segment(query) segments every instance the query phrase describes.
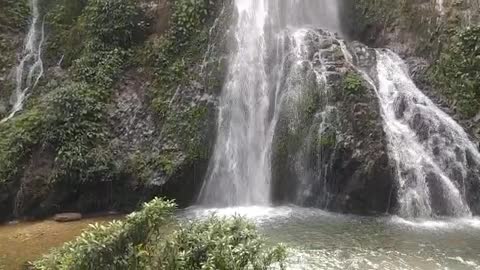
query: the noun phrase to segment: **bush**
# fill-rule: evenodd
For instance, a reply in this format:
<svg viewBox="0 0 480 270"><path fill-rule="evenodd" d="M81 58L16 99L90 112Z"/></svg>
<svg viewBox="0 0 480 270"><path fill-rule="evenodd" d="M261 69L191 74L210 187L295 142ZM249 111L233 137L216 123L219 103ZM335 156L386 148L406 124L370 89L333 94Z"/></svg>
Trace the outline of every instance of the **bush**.
<svg viewBox="0 0 480 270"><path fill-rule="evenodd" d="M113 221L108 226L92 225L90 230L84 232L75 240L66 244L61 248L53 251L42 259L33 263L33 268L41 270L52 270L56 269L61 270L116 269L141 269L137 258L142 257L137 253L140 249L140 247L147 243L150 236L171 220L175 205L172 201L167 201L160 199L155 199L150 202L145 204L141 211L131 214L123 221Z"/></svg>
<svg viewBox="0 0 480 270"><path fill-rule="evenodd" d="M441 88L450 100L457 105L457 108L462 115L466 117L471 117L480 111L480 26L475 26L456 31L449 46L443 51L433 70L433 80L437 86Z"/></svg>
<svg viewBox="0 0 480 270"><path fill-rule="evenodd" d="M277 263L283 268L283 262L286 257L286 251L283 246L279 246L272 248L268 248L265 243L264 239L259 236L255 226L239 217L231 218L220 218L212 217L205 221L183 225L178 231L174 232L172 239L163 244L159 256L158 269L172 270L181 269L200 269L211 270L218 269L222 270L233 269L253 269L258 270L263 269L267 269Z"/></svg>
<svg viewBox="0 0 480 270"><path fill-rule="evenodd" d="M46 133L46 141L56 149L57 155L55 161L54 175L52 177L52 181L60 181L67 180L73 183L81 183L89 181L101 180L105 181L110 180L113 169L113 159L112 154L109 150L107 144L109 136L109 131L106 125L106 114L105 110L108 91L87 84L81 83L65 82L65 86L59 88L50 100L50 112L48 113L49 127Z"/></svg>
<svg viewBox="0 0 480 270"><path fill-rule="evenodd" d="M17 174L21 173L21 168L19 164L23 163L26 158L28 158L34 147L40 145L45 125L45 119L41 110L37 109L29 111L14 118L7 122L0 124L0 183L14 180Z"/></svg>
<svg viewBox="0 0 480 270"><path fill-rule="evenodd" d="M74 1L68 0L43 0L42 4L45 11L45 21L49 33L49 37L46 43L45 54L46 55L45 59L56 59L56 61L60 61L62 59L61 63L63 67L69 67L74 59L79 55L84 44L85 36L83 29L78 20L87 4L88 0L78 0Z"/></svg>
<svg viewBox="0 0 480 270"><path fill-rule="evenodd" d="M117 48L111 50L93 49L87 48L83 55L78 59L74 61L73 70L75 79L84 82L107 89L111 87L122 70L129 55L129 51Z"/></svg>
<svg viewBox="0 0 480 270"><path fill-rule="evenodd" d="M347 72L343 81L343 89L345 90L348 95L355 95L360 94L365 91L365 87L363 84L363 79L357 73L351 72Z"/></svg>
<svg viewBox="0 0 480 270"><path fill-rule="evenodd" d="M7 30L18 32L24 30L28 24L28 18L30 14L30 8L29 4L27 0L0 0L0 31L3 32Z"/></svg>
<svg viewBox="0 0 480 270"><path fill-rule="evenodd" d="M57 270L122 269L157 269L168 270L191 269L219 270L266 269L277 265L283 268L283 263L286 257L286 249L282 246L268 248L263 238L259 236L255 226L239 217L231 218L220 218L212 217L204 221L187 223L182 225L175 231L169 235L165 235L165 231L160 230L173 221L172 214L175 206L172 202L154 198L150 203L146 203L141 211L129 215L125 221L115 221L106 226L93 225L91 229L82 233L80 237L47 255L42 259L32 264L34 269L43 270Z"/></svg>
<svg viewBox="0 0 480 270"><path fill-rule="evenodd" d="M139 29L140 17L140 12L136 0L90 0L84 11L81 18L81 22L83 25L88 39L98 39L98 43L108 44L112 47L119 47L126 48L130 47L133 43L134 36Z"/></svg>

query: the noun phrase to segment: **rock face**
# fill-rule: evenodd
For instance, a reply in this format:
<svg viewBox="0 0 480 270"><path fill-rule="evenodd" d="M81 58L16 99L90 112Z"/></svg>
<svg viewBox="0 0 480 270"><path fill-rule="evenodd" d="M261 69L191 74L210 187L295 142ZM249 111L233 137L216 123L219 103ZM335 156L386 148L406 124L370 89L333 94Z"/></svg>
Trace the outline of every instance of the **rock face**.
<svg viewBox="0 0 480 270"><path fill-rule="evenodd" d="M0 171L5 179L0 180L0 221L16 217L43 217L60 212L81 212L104 211L114 209L125 211L133 210L138 204L155 196L165 196L175 199L180 206L190 205L194 202L206 171L215 134L217 97L223 84L227 55L226 45L229 39L227 26L231 17L232 10L227 1L207 2L208 16L192 29L188 29L191 33L183 39L182 44L175 45L176 54L168 52L168 42L176 41L181 25L171 17L174 12L196 12L190 9L181 11L173 1L150 1L142 1L138 4L143 13L145 37L138 42L145 48L129 62L126 69L117 77L107 100L104 104L105 120L102 124L109 144L101 146L107 155L115 157L108 169L109 175L98 175L87 181L80 182L74 179L56 181L59 150L48 143L49 126L38 124L39 134L32 138L25 136L33 142L25 147L24 156L15 161L15 170L11 175L7 155L0 157ZM55 92L58 85L66 84L73 79L71 68L62 69L64 65L57 65L59 56L45 53L46 75L31 99L46 103L51 109L49 92ZM157 52L172 63L164 70L157 70ZM12 122L6 134L14 138L19 125ZM1 148L14 149L13 139L0 142ZM0 70L0 96L2 93L4 70ZM44 45L50 49L55 44L56 33L51 33L53 42ZM36 122L29 120L22 124L36 126ZM102 159L93 161L101 166ZM181 2L177 5L187 5L191 2ZM26 115L31 109L29 105L25 110ZM0 30L3 22L0 13ZM0 97L0 117L2 103Z"/></svg>
<svg viewBox="0 0 480 270"><path fill-rule="evenodd" d="M448 32L464 27L478 24L480 20L480 5L477 0L468 0L458 1L454 0L406 1L396 0L392 1L386 0L372 1L364 0L343 0L342 16L345 32L353 39L360 40L375 47L388 47L404 58L413 56L422 57L428 60L436 59L450 37Z"/></svg>
<svg viewBox="0 0 480 270"><path fill-rule="evenodd" d="M0 11L0 49L1 53L0 58L0 118L3 118L8 112L10 108L10 97L14 89L15 72L14 69L17 56L22 47L22 40L25 34L26 28L28 21L29 10L28 1L24 0L16 1L1 0L0 5L2 8Z"/></svg>
<svg viewBox="0 0 480 270"><path fill-rule="evenodd" d="M274 141L273 162L274 197L279 203L292 202L303 205L323 208L340 212L367 214L388 212L395 205L394 187L395 183L387 153L387 145L383 129L379 105L374 91L355 69L352 61L359 61L369 69L375 65L375 54L361 44L348 44L355 58L347 60L350 56L346 46L331 33L320 31L309 31L305 36L306 50L302 57L303 65L299 67L293 64L300 59L289 59L294 62L286 64L288 77L285 81L285 87L301 89L285 101L283 113L279 121ZM295 76L308 78L304 81L299 81Z"/></svg>
<svg viewBox="0 0 480 270"><path fill-rule="evenodd" d="M343 20L345 32L352 39L359 40L373 47L388 47L407 61L411 74L419 88L446 112L455 118L478 141L480 137L480 128L473 118L480 109L478 103L472 104L470 96L474 95L475 89L469 89L462 84L470 76L465 70L474 70L477 62L473 61L462 62L462 57L473 60L478 53L467 46L461 47L460 51L464 51L465 55L458 55L451 49L461 43L462 36L467 39L475 40L475 35L479 35L472 28L478 28L480 24L480 3L476 0L469 0L457 1L453 0L409 1L393 1L343 0ZM459 63L452 68L463 73L458 75L447 73L448 67L453 66L448 59L456 59L452 61Z"/></svg>
<svg viewBox="0 0 480 270"><path fill-rule="evenodd" d="M62 148L48 140L56 127L34 123L48 123L51 116L41 114L43 109L52 107L49 100L62 84L77 79L72 70L79 61L68 59L62 65L63 56L46 54L46 73L24 114L22 121L14 122L0 137L0 149L16 150L23 155L11 163L12 155L0 155L0 220L14 217L38 217L60 212L83 212L114 209L129 210L141 202L156 196L175 198L182 207L194 202L204 179L216 134L218 98L227 72L228 55L234 43L228 27L235 18L231 1L208 1L208 17L188 31L179 19L192 9L178 7L176 3L188 4L192 1L145 0L138 3L143 13L142 38L124 51L126 55L134 55L114 79L106 101L92 103L103 106L102 138L109 143L88 148L87 155L98 150L107 156L108 166L102 167L104 158L94 155L94 168L109 175L95 174L83 182L55 181L57 160ZM345 42L329 32L312 29L287 32L281 52L287 52L281 64L282 78L274 78L285 93L273 140L272 159L272 196L276 203L293 203L341 212L361 214L380 214L392 212L397 204L394 170L387 153L387 144L377 95L370 83L363 78L360 69L375 77L376 53L368 47L356 42ZM444 42L450 38L448 28L462 29L480 22L478 1L399 1L343 0L344 33L373 47L389 47L406 59L412 76L418 85L446 112L457 117L474 136L478 129L478 117L466 120L457 110L455 101L434 86L429 72L444 50ZM0 51L9 53L0 57L0 117L8 110L9 74L14 64L16 49L21 43L22 32L5 19L6 10L21 10L22 17L14 22L26 20L25 1L0 0ZM474 212L480 212L479 182L469 181L470 186L467 198ZM73 46L70 58L83 51ZM400 118L405 106L399 103L398 113ZM35 108L35 104L43 102L49 106ZM186 14L193 20L199 14ZM33 134L32 130L40 130L41 135ZM70 25L62 25L57 29L64 29ZM115 56L116 49L108 52ZM17 130L22 136L14 136Z"/></svg>
<svg viewBox="0 0 480 270"><path fill-rule="evenodd" d="M434 103L458 122L469 134L474 142L478 143L480 139L480 128L476 116L480 110L477 93L478 85L478 60L479 52L477 44L480 22L480 1L472 0L457 1L453 0L409 1L393 1L343 0L344 31L349 34L350 38L360 40L372 46L389 48L405 59L411 76L420 90L430 98ZM473 213L479 213L478 193L479 183L476 178L477 172L476 166L471 166L466 178L461 176L451 178L457 180L462 179L466 184L465 193L466 199ZM425 132L419 132L419 138L423 140L429 135ZM416 124L421 125L423 119L417 118ZM440 190L431 192L441 194ZM429 128L418 128L424 131Z"/></svg>

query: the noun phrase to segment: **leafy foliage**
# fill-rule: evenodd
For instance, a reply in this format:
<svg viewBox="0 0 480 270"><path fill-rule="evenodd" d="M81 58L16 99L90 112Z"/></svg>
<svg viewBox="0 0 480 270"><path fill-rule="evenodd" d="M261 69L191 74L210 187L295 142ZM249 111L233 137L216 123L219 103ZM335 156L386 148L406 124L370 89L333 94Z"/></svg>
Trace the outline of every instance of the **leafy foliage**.
<svg viewBox="0 0 480 270"><path fill-rule="evenodd" d="M18 173L21 173L21 168L19 166L30 154L34 147L39 144L45 125L41 110L35 109L21 115L3 124L0 130L0 183L9 181L16 177Z"/></svg>
<svg viewBox="0 0 480 270"><path fill-rule="evenodd" d="M480 26L466 28L458 31L454 34L449 46L443 52L434 68L433 75L433 79L440 88L444 89L445 94L456 104L459 111L466 117L471 117L480 111Z"/></svg>
<svg viewBox="0 0 480 270"><path fill-rule="evenodd" d="M80 19L84 29L86 37L90 40L89 44L86 46L97 46L97 44L107 44L111 47L129 48L133 43L133 38L136 31L139 31L140 12L135 0L90 0L83 13Z"/></svg>
<svg viewBox="0 0 480 270"><path fill-rule="evenodd" d="M45 62L46 66L60 65L66 73L52 72L55 78L36 89L22 112L8 123L0 124L0 151L0 182L14 182L19 180L33 153L41 149L48 149L54 161L48 179L52 192L65 188L79 196L84 196L83 192L100 187L113 188L132 182L130 176L139 175L142 181L158 176L160 170L168 177L176 172L180 163L204 157L205 147L199 135L209 109L204 105L192 106L190 101L181 103L178 110L170 109L170 102L175 94L175 89L186 85L191 81L199 81L198 66L206 49L209 26L207 20L215 5L209 0L171 0L171 12L170 27L166 34L149 43L145 42L145 18L142 12L143 4L135 0L41 0L41 9L47 32ZM158 121L161 135L168 143L168 149L155 149L148 153L125 158L126 162L113 159L115 144L111 144L112 134L108 119L107 108L112 96L112 88L125 69L136 64L144 70L151 71L153 77L157 78L147 94L152 109ZM13 5L18 2L7 0L0 0ZM121 177L126 170L134 173ZM115 185L104 184L105 180L111 182L115 181ZM63 207L59 201L59 208Z"/></svg>
<svg viewBox="0 0 480 270"><path fill-rule="evenodd" d="M330 147L335 146L335 145L337 142L336 134L332 132L329 133L331 134L322 134L322 136L318 138L318 142L319 146L324 147Z"/></svg>
<svg viewBox="0 0 480 270"><path fill-rule="evenodd" d="M93 225L90 230L84 232L75 240L66 244L61 248L53 251L42 259L33 263L35 269L47 270L62 269L67 270L111 269L143 269L139 267L139 259L141 254L137 254L141 248L148 240L152 233L156 232L167 223L171 221L172 215L175 205L172 201L167 201L160 199L155 199L148 203L145 203L143 209L130 215L123 221L113 221L108 226Z"/></svg>
<svg viewBox="0 0 480 270"><path fill-rule="evenodd" d="M171 15L169 29L161 36L157 36L147 41L145 45L139 48L137 54L138 64L149 71L156 78L147 94L150 101L149 107L162 127L162 137L175 145L174 149L160 150L150 156L140 160L138 154L131 160L140 165L137 174L143 178L149 178L156 169L161 168L166 177L172 175L178 170L178 158L185 156L187 161L194 161L200 158L205 158L205 147L199 134L204 121L208 115L208 108L200 104L192 107L190 101L174 100L176 94L179 89L191 88L191 81L201 81L198 72L195 68L202 63L204 53L207 47L209 26L207 21L211 13L220 5L208 0L177 0L171 2ZM175 109L171 109L174 102Z"/></svg>
<svg viewBox="0 0 480 270"><path fill-rule="evenodd" d="M361 77L356 73L352 72L348 72L345 76L343 82L343 88L346 92L347 94L352 95L356 95L361 93L365 91L365 86L363 85L363 81Z"/></svg>
<svg viewBox="0 0 480 270"><path fill-rule="evenodd" d="M125 64L130 52L116 48L109 50L102 51L101 49L88 48L86 52L78 59L74 63L73 70L74 76L77 80L82 81L107 89L111 87Z"/></svg>
<svg viewBox="0 0 480 270"><path fill-rule="evenodd" d="M111 180L113 168L113 157L107 146L108 134L108 130L105 125L106 119L105 104L107 96L104 91L97 91L96 88L84 83L67 83L66 86L60 88L50 101L50 127L46 134L46 141L57 149L57 156L55 162L56 170L52 180L57 181L62 180L79 183L96 180Z"/></svg>
<svg viewBox="0 0 480 270"><path fill-rule="evenodd" d="M282 264L286 257L286 249L282 246L278 246L271 249L266 246L264 239L260 237L254 225L239 217L229 219L212 217L205 221L183 225L178 231L174 232L172 239L162 244L158 269L172 270L179 269L204 269L208 270L221 269L253 269L258 270L263 269L267 269L276 263Z"/></svg>
<svg viewBox="0 0 480 270"><path fill-rule="evenodd" d="M0 30L1 32L9 30L12 31L21 31L27 24L27 19L30 13L30 8L27 0L0 0Z"/></svg>
<svg viewBox="0 0 480 270"><path fill-rule="evenodd" d="M79 18L88 2L87 0L79 0L75 1L67 0L44 0L43 6L46 13L45 18L45 22L49 30L50 37L47 41L45 50L47 59L56 59L65 67L69 67L74 59L76 59L80 53L85 39L84 36L83 26L78 22Z"/></svg>
<svg viewBox="0 0 480 270"><path fill-rule="evenodd" d="M140 17L136 1L130 0L104 0L86 1L46 0L42 6L47 13L46 18L54 32L53 38L48 41L51 46L61 46L73 64L69 70L74 80L63 80L60 87L47 85L44 90L48 95L44 98L39 98L29 104L23 114L2 125L1 131L3 135L0 139L0 172L0 181L10 181L15 180L16 173L22 171L22 166L35 146L52 145L55 151L55 164L51 177L51 182L65 182L77 184L96 181L111 181L114 173L112 152L108 145L109 129L106 114L106 108L110 98L112 85L127 63L133 36L139 31L138 21ZM63 47L64 42L71 42L70 46ZM75 41L78 36L82 37L82 42ZM70 41L61 41L62 37ZM44 116L40 118L40 111Z"/></svg>
<svg viewBox="0 0 480 270"><path fill-rule="evenodd" d="M65 269L71 270L106 269L163 269L167 270L188 269L267 269L276 263L282 266L286 256L286 249L282 246L269 248L262 237L258 233L254 225L238 217L229 219L212 217L206 220L182 224L173 233L166 235L165 227L173 221L172 214L175 207L173 202L155 198L152 202L146 203L141 211L131 214L123 221L115 221L106 226L93 225L91 229L83 233L75 240L52 252L39 261L33 263L34 269L44 270Z"/></svg>

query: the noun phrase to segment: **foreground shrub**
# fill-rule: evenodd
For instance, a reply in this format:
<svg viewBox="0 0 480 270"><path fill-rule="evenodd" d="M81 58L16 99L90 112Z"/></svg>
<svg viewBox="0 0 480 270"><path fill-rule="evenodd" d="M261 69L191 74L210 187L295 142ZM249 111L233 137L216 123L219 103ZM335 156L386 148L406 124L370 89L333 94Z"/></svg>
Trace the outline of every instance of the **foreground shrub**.
<svg viewBox="0 0 480 270"><path fill-rule="evenodd" d="M70 270L105 269L140 269L136 265L138 248L148 241L149 236L158 231L160 227L171 221L172 213L175 208L175 204L171 201L167 201L160 199L155 199L150 202L145 204L141 211L131 214L123 221L114 221L105 226L97 225L92 225L91 229L82 233L77 239L64 245L62 248L55 250L51 253L33 264L34 269L51 270L49 269Z"/></svg>
<svg viewBox="0 0 480 270"><path fill-rule="evenodd" d="M172 214L175 207L174 202L155 199L149 203L146 203L142 210L129 216L123 221L112 222L107 226L93 225L91 229L83 233L80 237L47 255L42 259L33 263L33 269L43 270L52 269L58 270L129 269L155 269L176 270L185 269L192 270L196 269L215 270L241 270L245 269L262 270L277 266L283 269L283 262L287 256L284 246L268 247L257 231L255 226L241 218L223 218L212 217L204 221L200 221L183 224L178 226L176 231L169 233L167 229L172 227Z"/></svg>
<svg viewBox="0 0 480 270"><path fill-rule="evenodd" d="M283 270L283 262L286 257L286 251L283 246L279 246L272 248L267 247L264 240L257 231L256 227L252 224L239 217L222 219L223 218L212 217L205 221L183 225L178 231L174 232L172 239L163 243L159 257L158 269L172 270L181 269L219 269L223 270L232 269L253 269L257 270L270 268L278 264Z"/></svg>

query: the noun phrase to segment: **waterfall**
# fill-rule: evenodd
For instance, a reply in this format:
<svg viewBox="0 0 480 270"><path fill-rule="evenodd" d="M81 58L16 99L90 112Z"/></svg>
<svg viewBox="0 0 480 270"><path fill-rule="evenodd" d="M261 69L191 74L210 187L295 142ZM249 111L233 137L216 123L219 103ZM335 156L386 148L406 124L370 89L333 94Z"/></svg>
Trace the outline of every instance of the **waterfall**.
<svg viewBox="0 0 480 270"><path fill-rule="evenodd" d="M220 99L217 136L214 153L211 159L207 175L199 196L199 203L210 205L264 205L270 203L271 161L271 148L275 128L284 99L291 90L283 88L285 60L293 53L292 47L299 48L299 29L308 26L329 28L335 31L339 31L337 0L310 1L296 0L291 1L265 0L235 0L235 5L238 16L234 30L236 45L230 60L228 75Z"/></svg>
<svg viewBox="0 0 480 270"><path fill-rule="evenodd" d="M12 108L9 115L0 121L0 123L7 121L16 115L16 113L23 109L24 101L39 81L43 74L43 64L41 52L44 40L44 21L40 19L39 0L31 0L32 19L28 33L25 40L24 48L22 54L23 56L16 68L15 78L16 82L16 86L14 92L11 97Z"/></svg>
<svg viewBox="0 0 480 270"><path fill-rule="evenodd" d="M390 158L395 162L396 174L398 185L399 215L407 217L429 217L441 215L456 216L469 216L471 213L466 201L465 182L477 176L471 175L480 163L480 154L463 129L449 116L441 110L426 96L418 89L410 78L406 67L400 58L392 52L387 50L377 50L378 95L383 113L385 129L389 144Z"/></svg>

